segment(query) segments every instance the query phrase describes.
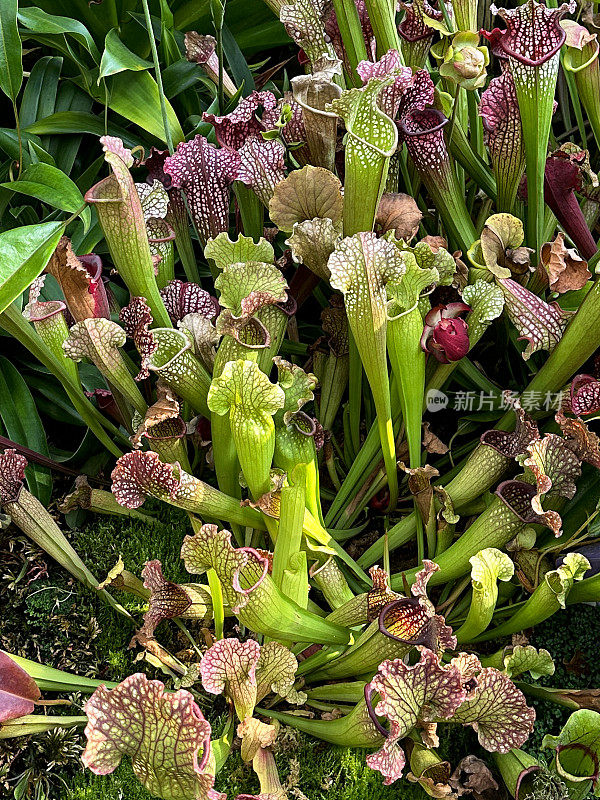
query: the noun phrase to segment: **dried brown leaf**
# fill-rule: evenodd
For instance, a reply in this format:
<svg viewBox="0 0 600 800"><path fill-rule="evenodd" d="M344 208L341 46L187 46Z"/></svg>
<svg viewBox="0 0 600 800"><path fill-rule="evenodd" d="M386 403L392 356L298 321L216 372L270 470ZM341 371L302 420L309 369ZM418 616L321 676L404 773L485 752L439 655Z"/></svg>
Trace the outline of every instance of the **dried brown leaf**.
<svg viewBox="0 0 600 800"><path fill-rule="evenodd" d="M393 229L396 238L409 241L416 235L423 216L414 199L409 195L402 193L387 193L382 196L379 204L376 219L376 230L383 234Z"/></svg>
<svg viewBox="0 0 600 800"><path fill-rule="evenodd" d="M575 248L566 248L564 234L559 232L554 241L545 243L541 249L541 261L548 274L549 283L552 290L561 294L568 291L581 289L591 277L586 261L580 257Z"/></svg>

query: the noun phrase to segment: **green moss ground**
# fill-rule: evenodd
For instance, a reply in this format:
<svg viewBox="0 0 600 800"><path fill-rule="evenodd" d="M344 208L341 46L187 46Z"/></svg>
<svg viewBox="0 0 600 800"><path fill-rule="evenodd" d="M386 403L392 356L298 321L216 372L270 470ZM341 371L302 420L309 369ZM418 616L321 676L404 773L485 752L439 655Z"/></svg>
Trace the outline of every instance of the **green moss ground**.
<svg viewBox="0 0 600 800"><path fill-rule="evenodd" d="M280 774L284 782L292 758L295 772L290 785L301 790L302 794L289 794L301 800L304 796L310 800L397 800L401 797L410 800L426 797L420 788L405 781L390 787L382 786L381 778L365 765L364 752L339 748L315 747L313 742L302 736L298 738L297 749L281 758L287 765L287 769L280 768ZM129 764L122 763L113 775L104 777L81 773L72 779L68 790L64 795L64 800L149 800L152 796L144 790L135 777ZM233 754L217 777L216 788L226 793L231 800L240 792L258 791L258 785L250 767L242 762L238 754Z"/></svg>
<svg viewBox="0 0 600 800"><path fill-rule="evenodd" d="M152 677L164 677L147 664L134 661L139 651L127 649L134 629L65 575L57 566L49 562L44 572L45 558L20 539L12 549L9 573L18 574L22 563L42 575L28 586L26 576L14 582L6 575L0 578L0 646L60 668L116 681L141 668ZM364 751L334 748L287 729L276 756L282 780L290 790L290 796L302 800L360 800L426 797L420 788L404 780L385 788L380 777L365 765ZM73 544L98 577L102 578L122 555L126 568L139 575L145 560L160 558L165 575L174 581L187 579L178 553L187 527L186 517L170 509L149 507L148 511L161 516L161 525L152 526L126 519L105 517L89 518L70 534ZM547 681L548 685L581 688L600 685L600 663L597 658L597 643L600 630L600 615L596 607L582 606L563 611L536 629L532 643L549 650L555 659L557 674ZM151 797L136 780L128 763L123 763L113 775L101 778L81 769L76 759L56 772L65 780L46 800L142 800ZM233 800L237 793L259 790L251 769L234 751L217 778L216 788ZM474 732L443 725L440 751L453 765L469 752L479 752ZM544 732L558 732L569 712L547 702L535 702L538 718L535 733L526 747L536 752ZM186 645L177 629L163 625L158 636L173 652ZM218 735L220 706L208 701L203 707ZM118 598L140 619L140 605L127 594ZM576 670L567 664L575 657Z"/></svg>

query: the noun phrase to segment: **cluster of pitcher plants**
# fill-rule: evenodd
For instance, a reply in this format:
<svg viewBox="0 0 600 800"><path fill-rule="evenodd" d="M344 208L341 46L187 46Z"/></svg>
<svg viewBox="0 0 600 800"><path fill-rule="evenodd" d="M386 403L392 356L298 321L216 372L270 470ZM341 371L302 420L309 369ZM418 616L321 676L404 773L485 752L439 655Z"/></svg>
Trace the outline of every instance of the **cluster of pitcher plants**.
<svg viewBox="0 0 600 800"><path fill-rule="evenodd" d="M181 554L190 582L175 584L154 559L137 576L118 563L105 579L84 563L31 485L39 455L7 440L0 455L0 505L16 526L131 625L132 643L168 685L139 672L114 685L72 675L0 652L0 738L85 724L84 765L97 774L111 774L126 755L143 786L163 800L216 800L215 780L235 743L258 777L259 794L240 794L236 800L288 798L273 753L283 724L335 745L364 748L366 761L386 785L407 777L434 798L497 790L500 779L514 797L581 798L600 789L600 718L596 693L544 687L535 681L554 672L553 654L529 645L526 632L569 604L600 601L600 562L591 531L600 484L600 441L591 428L600 408L600 373L592 358L600 340L600 284L594 276L600 191L594 170L600 144L600 71L594 17L569 4L526 2L513 9L479 9L496 27L482 28L476 0L392 2L385 0L267 0L295 45L297 77L248 93L229 76L221 47L224 8L213 2L214 31L185 34L186 54L216 86L216 104L204 114L202 131L177 141L162 102L165 149L128 148L117 135L98 138L106 176L90 188L75 215L3 232L0 326L60 381L75 411L111 455L111 487L81 475L58 508L134 517L152 528L158 500L182 511ZM458 376L481 376L490 388L488 426L476 415L456 446L459 414L450 409L423 418ZM573 711L562 730L543 731L548 764L522 750L536 724L532 699L540 697ZM474 751L452 766L438 754L438 726L470 726ZM196 701L200 694L225 697L230 717L217 739ZM82 717L45 709L42 693L89 692ZM86 252L68 233L95 214L106 242L101 255ZM192 643L188 662L161 645L161 630L176 623ZM131 618L120 593L136 596L146 609L143 620ZM575 127L555 101L558 81L575 111ZM97 378L93 391L84 391L83 370ZM500 375L488 357L514 366Z"/></svg>

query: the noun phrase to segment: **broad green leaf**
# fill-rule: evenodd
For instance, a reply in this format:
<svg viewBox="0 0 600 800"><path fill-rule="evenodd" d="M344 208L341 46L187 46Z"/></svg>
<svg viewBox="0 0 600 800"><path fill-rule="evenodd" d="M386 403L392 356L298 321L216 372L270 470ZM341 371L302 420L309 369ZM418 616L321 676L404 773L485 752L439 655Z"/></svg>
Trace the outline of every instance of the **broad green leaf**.
<svg viewBox="0 0 600 800"><path fill-rule="evenodd" d="M35 198L48 205L74 214L85 205L83 196L73 181L59 169L49 164L38 163L33 164L24 171L19 180L0 184L1 187ZM86 206L81 214L86 232L89 227L91 216L91 210Z"/></svg>
<svg viewBox="0 0 600 800"><path fill-rule="evenodd" d="M40 119L27 128L27 133L40 135L49 134L77 134L86 133L97 136L102 136L106 134L120 138L127 147L134 147L140 143L139 137L133 135L119 126L111 124L105 129L103 118L95 114L77 111L60 111L44 119ZM2 130L0 130L0 147L2 140Z"/></svg>
<svg viewBox="0 0 600 800"><path fill-rule="evenodd" d="M85 425L81 417L70 402L63 387L49 374L41 375L29 375L27 379L28 385L36 394L36 404L43 416L61 423L77 426Z"/></svg>
<svg viewBox="0 0 600 800"><path fill-rule="evenodd" d="M0 149L11 159L16 161L19 157L19 146L17 134L15 129L5 128L0 128ZM23 165L24 167L31 163L31 157L27 151L27 144L33 140L39 147L41 144L39 138L22 130L23 152Z"/></svg>
<svg viewBox="0 0 600 800"><path fill-rule="evenodd" d="M160 4L161 21L163 26L169 29L172 29L174 25L174 20L173 15L166 0L159 0Z"/></svg>
<svg viewBox="0 0 600 800"><path fill-rule="evenodd" d="M8 359L0 356L0 416L8 437L18 443L49 457L46 435L32 395L24 379ZM45 506L49 503L52 490L52 477L48 468L39 466L30 460L25 472L29 489Z"/></svg>
<svg viewBox="0 0 600 800"><path fill-rule="evenodd" d="M49 222L36 225L25 226L0 233L0 313L4 311L41 273L52 255L64 230L64 222Z"/></svg>
<svg viewBox="0 0 600 800"><path fill-rule="evenodd" d="M18 0L1 0L0 5L0 88L14 103L21 87L23 76L21 39L19 35L17 23Z"/></svg>
<svg viewBox="0 0 600 800"><path fill-rule="evenodd" d="M143 59L133 52L123 43L119 37L119 31L114 27L107 35L105 41L105 47L100 64L100 72L98 78L98 84L102 78L126 71L138 71L148 69L152 67L152 63Z"/></svg>
<svg viewBox="0 0 600 800"><path fill-rule="evenodd" d="M247 58L254 53L282 45L289 46L290 40L276 13L261 0L228 0L226 14L226 26L235 38L237 44ZM194 30L207 32L211 29L210 0L188 0L178 5L174 13L174 23L177 30ZM226 51L228 60L230 60L230 53ZM235 79L235 70L231 70ZM249 92L254 87L247 87Z"/></svg>
<svg viewBox="0 0 600 800"><path fill-rule="evenodd" d="M18 13L18 21L26 28L36 33L61 35L70 34L90 53L97 63L100 59L99 53L92 37L86 27L78 20L63 16L48 14L41 8L21 8Z"/></svg>
<svg viewBox="0 0 600 800"><path fill-rule="evenodd" d="M244 96L249 95L255 88L254 78L238 42L236 38L231 32L228 27L224 24L222 33L223 39L223 48L235 83L242 88L242 92Z"/></svg>
<svg viewBox="0 0 600 800"><path fill-rule="evenodd" d="M32 141L29 141L29 150L31 158L31 163L35 164L40 163L49 164L52 166L56 166L53 158L44 148Z"/></svg>
<svg viewBox="0 0 600 800"><path fill-rule="evenodd" d="M60 136L49 137L47 141L47 148L55 160L55 165L65 173L70 176L83 138L82 132L65 138ZM92 98L73 83L63 81L59 87L53 112L90 112L93 104ZM92 184L82 184L86 190Z"/></svg>
<svg viewBox="0 0 600 800"><path fill-rule="evenodd" d="M27 80L20 102L20 122L22 128L26 128L37 120L48 116L55 112L56 97L64 58L55 56L45 56L35 63Z"/></svg>
<svg viewBox="0 0 600 800"><path fill-rule="evenodd" d="M179 59L167 67L162 71L163 87L166 97L172 99L196 84L206 78L201 66L190 62L185 59Z"/></svg>
<svg viewBox="0 0 600 800"><path fill-rule="evenodd" d="M148 134L156 137L162 141L166 142L162 121L158 88L155 79L146 71L115 74L110 81L110 88L109 107L114 111L137 125ZM176 115L170 103L166 101L168 119L174 145L184 140L184 135Z"/></svg>

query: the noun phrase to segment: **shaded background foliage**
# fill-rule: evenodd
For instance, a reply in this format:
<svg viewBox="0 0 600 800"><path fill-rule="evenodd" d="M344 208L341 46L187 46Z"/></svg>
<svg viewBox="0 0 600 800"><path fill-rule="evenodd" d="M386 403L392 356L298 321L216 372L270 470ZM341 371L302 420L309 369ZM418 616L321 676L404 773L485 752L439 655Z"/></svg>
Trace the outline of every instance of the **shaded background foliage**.
<svg viewBox="0 0 600 800"><path fill-rule="evenodd" d="M48 2L18 4L18 27L23 49L23 79L13 104L7 96L1 95L0 160L0 231L60 219L62 210L72 213L83 203L83 195L99 178L104 161L98 147L98 137L106 133L121 137L127 147L166 148L159 97L152 67L148 37L141 2ZM28 352L0 331L0 350L11 358L0 362L0 434L80 471L95 473L105 462L106 454L74 410L58 380L32 358ZM211 126L201 121L204 110L215 110L216 88L200 66L185 59L184 33L188 30L214 33L209 2L161 2L151 3L153 31L157 40L165 95L177 118L172 127L175 142L199 132L207 134ZM223 39L226 65L243 96L268 84L271 68L292 57L287 33L268 7L259 0L232 0L228 5ZM108 253L94 208L88 208L81 218L67 228L76 253ZM29 488L45 503L51 496L51 475L47 468L31 465L28 469ZM85 364L81 371L86 391L104 383L93 366ZM2 29L9 29L16 2L2 3ZM44 294L48 300L61 297L51 276L47 278ZM111 280L110 287L118 299L125 298L120 283ZM19 55L15 41L9 50L15 73ZM20 127L21 149L14 114Z"/></svg>

